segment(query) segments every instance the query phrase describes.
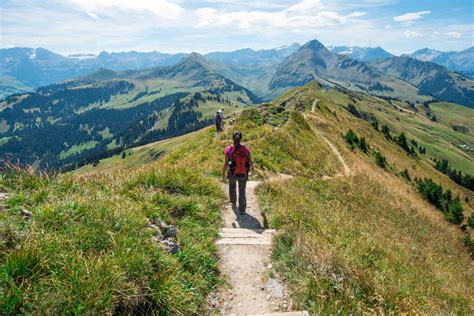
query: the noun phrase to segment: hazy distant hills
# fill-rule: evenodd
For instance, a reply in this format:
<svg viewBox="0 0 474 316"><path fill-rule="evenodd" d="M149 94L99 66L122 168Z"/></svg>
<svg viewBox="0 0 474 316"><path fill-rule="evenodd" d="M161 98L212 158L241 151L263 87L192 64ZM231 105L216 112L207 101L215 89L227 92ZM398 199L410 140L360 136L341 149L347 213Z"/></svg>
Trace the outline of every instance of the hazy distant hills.
<svg viewBox="0 0 474 316"><path fill-rule="evenodd" d="M236 64L249 65L263 65L267 66L277 64L281 62L285 58L289 55L293 53L301 47L298 43L293 43L293 44L272 49L262 50L243 49L230 52L215 52L209 53L205 55L206 58L212 60L217 60L223 62Z"/></svg>
<svg viewBox="0 0 474 316"><path fill-rule="evenodd" d="M126 70L135 70L175 64L188 54L181 53L171 54L156 52L122 52L114 53L102 52L98 56L91 54L74 54L66 57L52 52L43 48L9 48L0 50L0 98L16 92L22 92L68 79L93 73L101 68L105 68L117 71ZM298 48L299 44L293 44L286 47L281 47L273 49L261 50L244 49L231 52L218 52L206 54L207 59L245 65L272 65L277 64Z"/></svg>
<svg viewBox="0 0 474 316"><path fill-rule="evenodd" d="M186 54L182 53L172 54L157 52L125 52L113 53L103 52L98 55L88 54L74 54L66 57L41 48L10 48L0 50L0 98L13 93L31 91L38 87L93 73L102 68L118 71L129 70L137 70L177 64ZM212 52L204 55L209 64L220 74L250 89L262 97L270 97L276 95L268 85L275 73L276 69L286 58L295 53L302 47L298 43L265 50L242 49L229 52ZM474 75L474 64L473 47L460 52L442 52L430 49L423 49L410 54L411 57L423 61L430 61L459 72L469 77ZM333 53L361 62L372 62L394 56L380 47L335 46L327 49ZM339 71L329 69L320 76L330 78L329 73L333 73L337 82L340 78L347 80L347 71L344 78L340 77ZM355 71L349 81L359 81L363 65L358 63L359 70ZM342 67L347 67L347 60ZM310 68L305 72L312 72ZM351 69L355 69L352 64Z"/></svg>
<svg viewBox="0 0 474 316"><path fill-rule="evenodd" d="M366 62L367 61L372 61L389 57L392 57L393 55L380 47L374 47L376 48L368 47L359 47L355 46L351 47L345 46L331 46L327 48L333 52L341 55L345 55L352 58L357 60Z"/></svg>
<svg viewBox="0 0 474 316"><path fill-rule="evenodd" d="M142 69L165 65L170 65L176 63L187 54L166 54L157 52L143 53L135 52L113 53L102 52L98 56L90 55L78 54L67 57L52 52L43 48L31 49L33 48L11 48L7 49L0 49L0 76L11 78L25 87L31 90L38 87L62 81L68 79L92 73L101 68L107 68L115 70ZM8 95L13 90L0 89L0 97ZM19 89L14 92L20 92L23 90ZM3 79L0 83L4 85Z"/></svg>
<svg viewBox="0 0 474 316"><path fill-rule="evenodd" d="M453 102L469 106L474 108L474 81L465 77L458 73L451 71L447 68L431 62L425 62L405 56L406 57L393 57L382 60L371 62L370 66L390 76L399 78L411 83L418 88L421 94L430 95L440 100Z"/></svg>
<svg viewBox="0 0 474 316"><path fill-rule="evenodd" d="M79 163L91 162L115 152L119 152L125 148L189 132L210 124L213 115L219 108L224 108L226 115L240 111L245 107L261 102L252 92L217 73L200 54L192 53L174 65L158 67L149 69L118 72L102 68L96 73L62 83L41 87L34 92L9 96L0 105L0 157L31 164L38 161L42 167L59 167Z"/></svg>
<svg viewBox="0 0 474 316"><path fill-rule="evenodd" d="M469 48L458 52L453 51L445 52L427 48L421 49L414 52L406 55L412 58L423 61L428 61L444 66L448 68L462 73L473 78L474 70L474 46Z"/></svg>

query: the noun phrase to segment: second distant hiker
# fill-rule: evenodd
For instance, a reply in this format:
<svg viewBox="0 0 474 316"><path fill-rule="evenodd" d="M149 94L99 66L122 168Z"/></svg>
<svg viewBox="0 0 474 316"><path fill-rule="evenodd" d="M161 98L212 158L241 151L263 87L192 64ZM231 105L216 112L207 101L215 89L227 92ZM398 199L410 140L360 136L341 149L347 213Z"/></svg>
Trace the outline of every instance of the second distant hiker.
<svg viewBox="0 0 474 316"><path fill-rule="evenodd" d="M222 128L223 120L223 116L221 110L217 111L214 117L214 122L216 127L216 131L219 132L223 130Z"/></svg>
<svg viewBox="0 0 474 316"><path fill-rule="evenodd" d="M230 202L236 206L237 200L237 183L238 185L238 206L240 214L244 214L246 210L246 185L249 175L253 170L253 163L251 158L250 151L247 147L241 144L242 136L241 132L237 131L233 133L233 143L224 150L225 158L222 174L224 179L227 177L229 180L229 192Z"/></svg>
<svg viewBox="0 0 474 316"><path fill-rule="evenodd" d="M223 131L224 127L224 108L221 108L221 109L217 111L220 115L222 119L221 120L221 125L220 130Z"/></svg>

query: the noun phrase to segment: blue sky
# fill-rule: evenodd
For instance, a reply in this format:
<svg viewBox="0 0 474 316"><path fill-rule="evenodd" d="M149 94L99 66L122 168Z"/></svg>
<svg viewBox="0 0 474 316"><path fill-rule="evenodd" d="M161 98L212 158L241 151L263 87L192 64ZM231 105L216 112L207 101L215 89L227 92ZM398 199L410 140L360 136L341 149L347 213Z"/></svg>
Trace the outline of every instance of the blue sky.
<svg viewBox="0 0 474 316"><path fill-rule="evenodd" d="M43 47L63 54L80 53L98 53L102 51L130 51L192 52L226 51L249 47L255 49L271 48L297 42L302 43L315 38L327 46L343 45L358 46L380 46L395 54L410 52L420 48L427 47L443 50L461 50L474 45L474 0L440 0L424 1L368 0L364 1L286 0L267 1L257 0L210 0L196 1L174 0L0 0L0 44L1 48L18 46L27 47Z"/></svg>

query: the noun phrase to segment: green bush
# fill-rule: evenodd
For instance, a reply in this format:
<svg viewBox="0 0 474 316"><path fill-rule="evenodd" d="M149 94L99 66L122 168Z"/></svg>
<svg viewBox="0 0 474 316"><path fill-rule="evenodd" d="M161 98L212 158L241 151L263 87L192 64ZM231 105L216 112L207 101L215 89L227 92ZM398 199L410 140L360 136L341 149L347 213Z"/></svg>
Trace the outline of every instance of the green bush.
<svg viewBox="0 0 474 316"><path fill-rule="evenodd" d="M350 129L346 134L344 137L344 138L351 148L353 150L358 145L359 141L359 140L356 134Z"/></svg>
<svg viewBox="0 0 474 316"><path fill-rule="evenodd" d="M387 125L383 125L381 130L382 134L386 137L384 138L391 140L392 138L391 134L390 133L390 129Z"/></svg>
<svg viewBox="0 0 474 316"><path fill-rule="evenodd" d="M344 136L344 138L352 150L354 150L357 146L362 152L367 153L369 149L369 146L366 141L365 137L360 137L360 138L350 129Z"/></svg>
<svg viewBox="0 0 474 316"><path fill-rule="evenodd" d="M462 223L464 219L463 209L461 205L459 197L456 197L456 198L450 201L448 205L447 209L445 213L445 218L446 216L447 220L454 224L458 225Z"/></svg>
<svg viewBox="0 0 474 316"><path fill-rule="evenodd" d="M367 153L369 148L367 147L369 147L365 139L365 137L361 137L359 140L359 148L365 153Z"/></svg>
<svg viewBox="0 0 474 316"><path fill-rule="evenodd" d="M407 169L405 168L404 170L400 172L400 176L401 176L406 179L406 180L411 181L411 178L409 173Z"/></svg>
<svg viewBox="0 0 474 316"><path fill-rule="evenodd" d="M469 227L473 228L474 230L474 214L471 214L469 217L467 222L468 222Z"/></svg>
<svg viewBox="0 0 474 316"><path fill-rule="evenodd" d="M387 165L387 162L385 156L382 155L380 151L376 150L374 155L375 157L375 161L378 166L384 169L386 169Z"/></svg>
<svg viewBox="0 0 474 316"><path fill-rule="evenodd" d="M465 237L462 238L462 240L465 246L467 247L472 258L474 259L474 240L472 240L469 234L466 234Z"/></svg>

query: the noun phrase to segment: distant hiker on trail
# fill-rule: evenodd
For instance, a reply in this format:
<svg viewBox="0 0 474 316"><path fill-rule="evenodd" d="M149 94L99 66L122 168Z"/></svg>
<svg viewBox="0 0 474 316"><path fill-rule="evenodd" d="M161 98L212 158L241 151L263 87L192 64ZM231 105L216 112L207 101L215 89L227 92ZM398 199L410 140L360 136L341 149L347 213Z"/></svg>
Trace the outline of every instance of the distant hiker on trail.
<svg viewBox="0 0 474 316"><path fill-rule="evenodd" d="M246 184L249 176L253 170L253 163L251 158L250 151L247 147L241 144L242 137L242 133L238 131L233 133L233 144L224 149L225 159L222 174L224 181L226 177L229 179L229 192L230 202L235 206L237 202L237 197L236 186L238 182L239 195L238 204L240 214L245 214L246 208Z"/></svg>
<svg viewBox="0 0 474 316"><path fill-rule="evenodd" d="M220 115L222 119L221 120L221 131L223 131L224 121L224 108L221 108L221 109L217 111Z"/></svg>
<svg viewBox="0 0 474 316"><path fill-rule="evenodd" d="M216 131L218 132L222 131L222 124L223 118L222 114L218 111L217 111L214 117L214 122L216 127Z"/></svg>

